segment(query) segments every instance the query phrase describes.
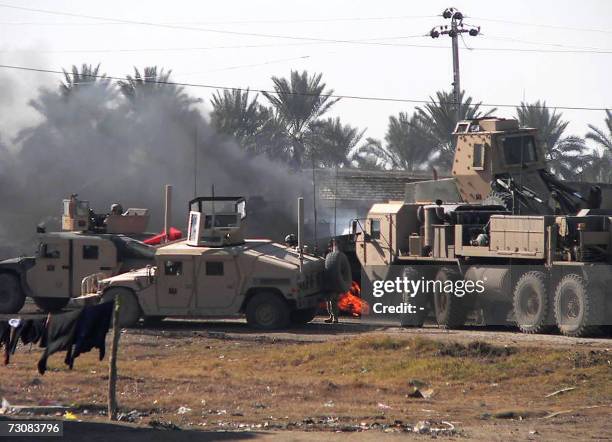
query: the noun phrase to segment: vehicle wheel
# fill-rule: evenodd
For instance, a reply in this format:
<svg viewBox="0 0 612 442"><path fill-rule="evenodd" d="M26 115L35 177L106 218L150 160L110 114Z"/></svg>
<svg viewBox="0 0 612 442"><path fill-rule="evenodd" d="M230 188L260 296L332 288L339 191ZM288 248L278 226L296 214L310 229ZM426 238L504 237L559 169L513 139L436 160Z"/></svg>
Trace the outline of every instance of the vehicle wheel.
<svg viewBox="0 0 612 442"><path fill-rule="evenodd" d="M316 306L315 308L303 309L295 310L290 313L290 317L291 323L298 325L304 325L312 321L316 315L317 311Z"/></svg>
<svg viewBox="0 0 612 442"><path fill-rule="evenodd" d="M41 310L46 313L52 312L58 312L62 310L68 303L70 299L69 297L65 297L61 298L57 297L34 297L33 300L36 306Z"/></svg>
<svg viewBox="0 0 612 442"><path fill-rule="evenodd" d="M540 271L530 271L523 274L516 283L513 295L513 310L515 322L523 333L540 333L548 330L552 324L550 304L546 285L546 278L544 273Z"/></svg>
<svg viewBox="0 0 612 442"><path fill-rule="evenodd" d="M421 291L413 295L412 293L402 293L402 302L414 305L416 308L416 313L406 313L401 316L400 323L401 327L422 327L429 311L429 301L427 298L427 294ZM410 280L419 280L423 275L421 271L417 268L412 266L404 266L401 277ZM421 310L422 307L425 310Z"/></svg>
<svg viewBox="0 0 612 442"><path fill-rule="evenodd" d="M603 291L598 287L589 287L586 280L583 277L576 274L568 274L561 279L555 291L554 302L554 313L556 322L560 330L564 335L577 337L595 334L598 330L599 326L603 325L604 303Z"/></svg>
<svg viewBox="0 0 612 442"><path fill-rule="evenodd" d="M290 310L285 300L273 293L266 292L257 294L248 302L246 309L246 315L248 324L256 328L264 330L269 330L285 328L289 325L290 319Z"/></svg>
<svg viewBox="0 0 612 442"><path fill-rule="evenodd" d="M325 261L325 271L326 289L332 292L339 293L345 293L350 289L352 282L352 276L350 263L346 255L339 251L333 251L326 256Z"/></svg>
<svg viewBox="0 0 612 442"><path fill-rule="evenodd" d="M142 311L136 296L130 289L117 287L115 288L111 288L104 292L102 298L102 302L109 302L114 300L118 296L120 301L119 322L119 326L123 328L129 328L135 326L142 315Z"/></svg>
<svg viewBox="0 0 612 442"><path fill-rule="evenodd" d="M22 290L18 279L13 275L6 273L0 273L0 313L10 314L19 312L25 303L25 295Z"/></svg>
<svg viewBox="0 0 612 442"><path fill-rule="evenodd" d="M436 319L438 325L447 328L455 328L464 325L469 309L468 300L466 299L467 295L461 297L455 296L454 291L448 293L443 290L439 290L438 284L436 283L434 293L434 307ZM435 281L442 281L442 287L443 289L446 281L456 281L460 279L461 275L455 268L443 267L436 273Z"/></svg>

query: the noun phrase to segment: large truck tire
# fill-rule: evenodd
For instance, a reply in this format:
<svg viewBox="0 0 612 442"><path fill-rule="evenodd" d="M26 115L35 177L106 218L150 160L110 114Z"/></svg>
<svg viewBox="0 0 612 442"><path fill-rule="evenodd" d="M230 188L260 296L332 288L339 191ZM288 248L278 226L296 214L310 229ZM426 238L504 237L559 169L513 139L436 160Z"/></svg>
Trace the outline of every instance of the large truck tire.
<svg viewBox="0 0 612 442"><path fill-rule="evenodd" d="M587 282L582 276L575 274L567 274L559 282L556 288L554 298L554 312L555 320L560 331L565 335L575 337L587 336L597 334L604 321L605 310L604 293L600 287L594 286L588 286Z"/></svg>
<svg viewBox="0 0 612 442"><path fill-rule="evenodd" d="M429 311L429 300L427 297L427 293L421 291L415 294L407 293L402 293L402 302L412 304L416 309L416 313L406 313L401 316L400 325L403 327L422 327ZM412 281L415 280L419 280L423 277L423 273L416 267L412 266L405 266L402 270L402 278Z"/></svg>
<svg viewBox="0 0 612 442"><path fill-rule="evenodd" d="M466 299L468 295L461 297L456 296L454 292L448 293L443 290L439 291L436 284L434 295L434 307L436 319L439 326L445 328L455 328L463 326L465 324L470 307L468 299ZM445 281L456 281L462 278L458 270L450 267L443 267L436 273L435 281L442 281L443 285Z"/></svg>
<svg viewBox="0 0 612 442"><path fill-rule="evenodd" d="M58 312L65 308L68 303L70 299L69 297L59 298L61 297L34 297L33 300L36 306L41 310L46 313L53 313Z"/></svg>
<svg viewBox="0 0 612 442"><path fill-rule="evenodd" d="M117 298L118 298L120 303L119 318L119 326L122 328L129 328L133 327L137 324L143 313L135 293L131 289L120 287L114 287L116 288L111 288L105 291L102 297L102 302L111 302Z"/></svg>
<svg viewBox="0 0 612 442"><path fill-rule="evenodd" d="M352 282L352 274L349 259L343 252L338 251L334 251L326 255L325 262L325 274L326 290L336 293L345 293L350 289Z"/></svg>
<svg viewBox="0 0 612 442"><path fill-rule="evenodd" d="M247 323L252 327L263 330L270 330L286 328L290 322L290 310L286 301L282 298L274 293L268 292L262 292L253 296L249 301L246 308Z"/></svg>
<svg viewBox="0 0 612 442"><path fill-rule="evenodd" d="M513 294L513 308L514 318L517 325L522 332L531 334L549 331L552 325L552 317L549 298L548 294L545 274L540 271L530 271L523 274L516 283Z"/></svg>
<svg viewBox="0 0 612 442"><path fill-rule="evenodd" d="M315 317L318 309L316 308L301 309L292 311L290 314L290 319L292 324L299 325L304 325L312 321Z"/></svg>
<svg viewBox="0 0 612 442"><path fill-rule="evenodd" d="M26 297L16 276L8 273L0 273L0 313L9 314L18 313L24 305Z"/></svg>

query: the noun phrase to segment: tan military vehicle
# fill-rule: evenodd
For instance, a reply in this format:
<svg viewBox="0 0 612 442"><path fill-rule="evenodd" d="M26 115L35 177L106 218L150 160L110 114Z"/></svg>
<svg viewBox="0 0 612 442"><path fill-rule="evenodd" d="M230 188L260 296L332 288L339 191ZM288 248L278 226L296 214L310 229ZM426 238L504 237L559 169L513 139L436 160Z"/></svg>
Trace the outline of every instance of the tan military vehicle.
<svg viewBox="0 0 612 442"><path fill-rule="evenodd" d="M453 179L408 184L406 200L375 204L356 233L356 253L370 280L391 279L398 276L411 280L437 281L430 293L417 292L402 300L414 303L418 311L404 315L402 321L407 325L422 325L428 310L432 310L439 325L446 327L462 327L471 312L483 311L485 323L499 325L510 319L525 333L542 332L556 326L565 335L580 336L595 333L603 326L612 325L612 299L608 289L612 282L612 209L599 208L603 196L595 188L587 198L566 184L553 179L544 168L543 155L533 129L520 129L516 121L491 118L459 123L455 132L459 138L453 166ZM480 284L481 292L468 295L439 289L447 282L463 281L460 286ZM484 203L491 189L490 182L498 180L512 201L509 205L503 198L491 204Z"/></svg>
<svg viewBox="0 0 612 442"><path fill-rule="evenodd" d="M144 234L149 217L147 209L129 209L124 212L119 205L114 205L108 215L97 215L90 209L88 201L77 199L76 194L63 201L62 232L39 233L39 244L35 256L9 259L0 262L0 313L17 313L23 306L27 297L31 297L39 308L46 312L59 310L66 306L70 299L81 295L81 282L84 277L93 273L97 273L109 276L152 263L154 254L154 248L132 238Z"/></svg>
<svg viewBox="0 0 612 442"><path fill-rule="evenodd" d="M457 142L450 178L410 183L406 185L406 202L433 201L438 200L449 203L465 202L470 203L501 204L516 214L572 214L583 208L612 208L612 190L610 186L561 181L548 171L544 150L536 129L520 127L517 120L491 117L458 122L454 134Z"/></svg>
<svg viewBox="0 0 612 442"><path fill-rule="evenodd" d="M82 299L113 299L118 296L121 301L120 319L122 326L132 326L141 318L152 320L164 317L230 317L246 315L249 325L263 329L284 328L291 324L305 324L313 319L320 304L330 293L347 291L351 282L350 266L345 255L339 252L332 252L324 258L304 253L299 228L297 245L285 245L262 239L244 239L242 222L246 216L245 200L240 197L200 197L191 201L188 225L188 238L157 248L154 265L98 281L95 293L85 294ZM299 219L303 220L303 199ZM86 279L83 286L90 285Z"/></svg>

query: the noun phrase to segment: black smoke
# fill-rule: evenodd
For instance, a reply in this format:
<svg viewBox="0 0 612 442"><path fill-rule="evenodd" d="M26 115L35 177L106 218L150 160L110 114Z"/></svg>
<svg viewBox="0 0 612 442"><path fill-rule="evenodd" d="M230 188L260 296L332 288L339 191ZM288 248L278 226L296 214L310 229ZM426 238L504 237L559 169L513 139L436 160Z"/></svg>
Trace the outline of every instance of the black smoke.
<svg viewBox="0 0 612 442"><path fill-rule="evenodd" d="M163 188L165 184L173 184L173 225L184 230L187 216L187 201L195 195L209 195L214 184L216 195L242 195L255 198L260 207L250 207L258 216L248 224L252 234L271 236L277 239L295 228L295 201L298 196L305 196L308 202L311 183L300 174L295 174L282 164L261 156L249 156L232 140L218 135L207 122L205 106L182 89L172 86L142 87L135 96L126 97L110 82L96 81L76 85L66 93L58 87L42 87L26 105L38 115L38 121L18 128L11 137L9 129L0 127L0 196L2 203L0 218L0 255L29 252L35 239L36 225L44 221L48 231L58 229L61 212L61 200L74 193L90 201L93 209L103 213L116 201L125 207L143 207L151 209L153 218L149 230L158 231L162 228L163 210ZM197 174L197 191L193 186Z"/></svg>

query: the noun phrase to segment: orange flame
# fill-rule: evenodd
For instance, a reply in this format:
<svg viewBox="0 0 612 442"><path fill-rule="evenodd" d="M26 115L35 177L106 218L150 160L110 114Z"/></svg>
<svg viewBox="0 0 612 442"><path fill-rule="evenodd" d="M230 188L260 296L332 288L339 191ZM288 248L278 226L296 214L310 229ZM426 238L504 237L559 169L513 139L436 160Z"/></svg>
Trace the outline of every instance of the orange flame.
<svg viewBox="0 0 612 442"><path fill-rule="evenodd" d="M353 281L350 289L346 292L340 295L337 305L340 311L347 313L355 317L359 317L363 314L367 314L369 311L369 304L360 297L361 291L359 284L357 282Z"/></svg>

